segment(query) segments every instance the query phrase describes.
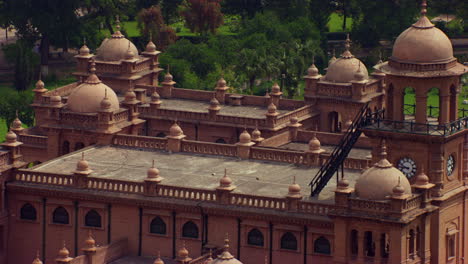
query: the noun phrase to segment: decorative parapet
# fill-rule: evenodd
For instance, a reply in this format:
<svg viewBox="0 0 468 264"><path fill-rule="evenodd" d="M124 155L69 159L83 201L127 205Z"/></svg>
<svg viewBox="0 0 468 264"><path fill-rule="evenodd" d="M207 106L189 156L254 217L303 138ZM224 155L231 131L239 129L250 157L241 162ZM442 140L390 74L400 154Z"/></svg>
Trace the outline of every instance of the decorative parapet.
<svg viewBox="0 0 468 264"><path fill-rule="evenodd" d="M301 151L283 150L269 148L255 147L251 147L251 153L250 157L253 159L272 161L280 162L284 162L298 164L304 164L305 158L306 153Z"/></svg>
<svg viewBox="0 0 468 264"><path fill-rule="evenodd" d="M47 142L48 138L47 136L31 135L25 134L22 134L18 135L18 141L22 142L24 145L25 146L43 147L46 148L47 146Z"/></svg>
<svg viewBox="0 0 468 264"><path fill-rule="evenodd" d="M73 179L73 175L50 173L40 172L27 170L23 170L19 169L15 176L15 180L17 181L34 183L51 185L68 186L74 186Z"/></svg>
<svg viewBox="0 0 468 264"><path fill-rule="evenodd" d="M136 147L140 148L151 149L165 150L166 148L167 143L167 139L163 138L150 137L144 136L135 136L131 135L117 134L113 139L113 145L120 146Z"/></svg>
<svg viewBox="0 0 468 264"><path fill-rule="evenodd" d="M188 152L204 154L218 155L234 157L238 156L237 151L237 147L234 145L215 143L203 142L187 140L183 140L181 148L183 152Z"/></svg>
<svg viewBox="0 0 468 264"><path fill-rule="evenodd" d="M11 165L11 156L9 151L4 151L6 152L1 152L0 155L0 168L7 166L7 165Z"/></svg>

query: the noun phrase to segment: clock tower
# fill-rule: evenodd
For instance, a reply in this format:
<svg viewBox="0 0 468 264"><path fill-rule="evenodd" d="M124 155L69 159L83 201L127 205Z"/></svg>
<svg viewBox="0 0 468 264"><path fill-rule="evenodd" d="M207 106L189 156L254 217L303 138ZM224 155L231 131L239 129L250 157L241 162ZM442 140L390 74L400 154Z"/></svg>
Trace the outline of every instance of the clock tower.
<svg viewBox="0 0 468 264"><path fill-rule="evenodd" d="M385 74L386 109L384 115L370 117L362 129L363 133L373 141L372 160L376 162L381 158L378 149L383 138L387 143L389 161L404 173L412 185L417 175L422 172L428 174L430 183L435 184L431 194L432 203L440 207L439 211L432 216L433 223L438 223L431 227L431 233L440 241L455 241L460 247L468 238L464 228L468 223L465 197L468 189L468 111L459 109L458 102L461 85L461 77L468 71L467 67L459 63L453 55L453 49L450 41L444 33L433 25L426 16L426 1L423 1L421 15L418 21L402 33L395 41L392 54L388 61L374 67ZM446 263L453 253L437 247L431 249L432 256L439 261L435 263ZM408 111L408 105L405 105L404 98L405 93L411 87L415 93L414 111ZM429 91L438 90L438 107L429 107L431 111L428 115L428 105ZM467 248L457 247L461 251L467 251ZM453 226L458 226L454 232Z"/></svg>

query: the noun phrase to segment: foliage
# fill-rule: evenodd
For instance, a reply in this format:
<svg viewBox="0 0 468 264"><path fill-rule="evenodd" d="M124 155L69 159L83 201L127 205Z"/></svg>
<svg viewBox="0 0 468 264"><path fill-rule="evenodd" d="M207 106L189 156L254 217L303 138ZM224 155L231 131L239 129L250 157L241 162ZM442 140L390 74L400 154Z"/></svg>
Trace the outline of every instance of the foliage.
<svg viewBox="0 0 468 264"><path fill-rule="evenodd" d="M404 30L414 23L419 10L416 1L412 0L386 1L364 0L355 1L351 3L357 11L353 17L353 39L362 44L363 47L373 47L377 46L380 39L386 39L393 40Z"/></svg>
<svg viewBox="0 0 468 264"><path fill-rule="evenodd" d="M221 0L188 0L182 5L181 14L185 19L187 27L193 32L199 33L203 35L207 34L208 32L215 33L217 29L223 22L223 15L221 12L221 6L220 4Z"/></svg>
<svg viewBox="0 0 468 264"><path fill-rule="evenodd" d="M18 40L16 43L7 45L3 47L3 51L6 59L9 63L14 65L14 85L15 89L19 91L23 91L27 89L31 84L33 80L37 79L34 73L39 61L38 55L32 51L32 45L26 41L22 40Z"/></svg>
<svg viewBox="0 0 468 264"><path fill-rule="evenodd" d="M154 35L157 47L162 50L166 49L166 47L176 42L177 37L175 31L169 26L164 23L164 19L162 15L160 6L152 6L147 9L143 9L139 12L138 17L138 26L143 33L144 39L150 39Z"/></svg>
<svg viewBox="0 0 468 264"><path fill-rule="evenodd" d="M8 128L16 116L16 111L18 111L19 118L22 122L28 126L32 126L34 123L34 116L33 109L29 106L32 102L33 98L31 91L24 91L20 92L13 92L4 94L0 99L0 116L6 123L6 125Z"/></svg>

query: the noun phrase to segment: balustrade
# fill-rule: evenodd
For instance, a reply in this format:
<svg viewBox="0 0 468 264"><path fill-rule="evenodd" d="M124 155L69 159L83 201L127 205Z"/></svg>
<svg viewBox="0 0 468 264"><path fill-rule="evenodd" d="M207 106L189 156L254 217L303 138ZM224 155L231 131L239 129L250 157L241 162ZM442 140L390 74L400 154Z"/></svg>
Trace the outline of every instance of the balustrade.
<svg viewBox="0 0 468 264"><path fill-rule="evenodd" d="M6 152L0 152L0 167L4 167L3 166L11 164L10 159L10 152L8 151L4 151Z"/></svg>
<svg viewBox="0 0 468 264"><path fill-rule="evenodd" d="M305 160L305 153L300 151L282 150L266 148L258 147L251 147L251 158L254 159L273 161L293 163L296 164L303 164Z"/></svg>
<svg viewBox="0 0 468 264"><path fill-rule="evenodd" d="M90 189L102 190L109 191L129 193L137 193L144 194L144 182L134 182L109 179L97 178L89 177L85 180L87 180L87 188Z"/></svg>
<svg viewBox="0 0 468 264"><path fill-rule="evenodd" d="M33 135L21 134L23 135L18 135L18 140L24 144L26 145L43 146L47 146L47 141L48 137L47 136L43 136Z"/></svg>
<svg viewBox="0 0 468 264"><path fill-rule="evenodd" d="M229 156L233 157L237 156L237 147L234 145L215 143L201 142L197 141L183 140L181 147L183 152L188 152L206 154L216 155Z"/></svg>
<svg viewBox="0 0 468 264"><path fill-rule="evenodd" d="M156 189L156 194L157 196L182 199L202 201L217 201L216 190L206 190L193 188L173 186L163 185L159 185Z"/></svg>
<svg viewBox="0 0 468 264"><path fill-rule="evenodd" d="M142 136L138 136L118 134L113 139L113 145L122 146L127 146L143 148L165 150L166 148L167 141L165 138L161 138Z"/></svg>
<svg viewBox="0 0 468 264"><path fill-rule="evenodd" d="M251 207L267 209L271 209L286 210L287 208L287 200L283 198L279 198L267 197L251 195L231 193L230 196L230 204L233 205L247 207Z"/></svg>
<svg viewBox="0 0 468 264"><path fill-rule="evenodd" d="M71 175L60 174L40 172L23 170L20 170L16 173L15 180L18 181L36 183L51 185L57 185L68 186L73 185L73 176Z"/></svg>

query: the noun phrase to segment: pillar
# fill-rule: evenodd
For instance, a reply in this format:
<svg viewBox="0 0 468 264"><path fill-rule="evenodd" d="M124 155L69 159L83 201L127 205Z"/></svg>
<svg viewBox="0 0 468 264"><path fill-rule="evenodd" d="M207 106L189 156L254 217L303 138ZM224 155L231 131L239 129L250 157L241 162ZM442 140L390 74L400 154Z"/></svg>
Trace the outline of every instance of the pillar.
<svg viewBox="0 0 468 264"><path fill-rule="evenodd" d="M394 90L393 99L393 119L391 120L398 121L404 121L404 113L403 109L404 99L404 90L402 87L394 85L393 92Z"/></svg>
<svg viewBox="0 0 468 264"><path fill-rule="evenodd" d="M440 90L440 94L439 117L439 121L438 119L439 124L445 124L449 122L450 118L450 96L447 94L442 94L442 90Z"/></svg>
<svg viewBox="0 0 468 264"><path fill-rule="evenodd" d="M416 106L415 121L416 123L425 124L427 123L427 95L425 91L420 89L416 89Z"/></svg>

